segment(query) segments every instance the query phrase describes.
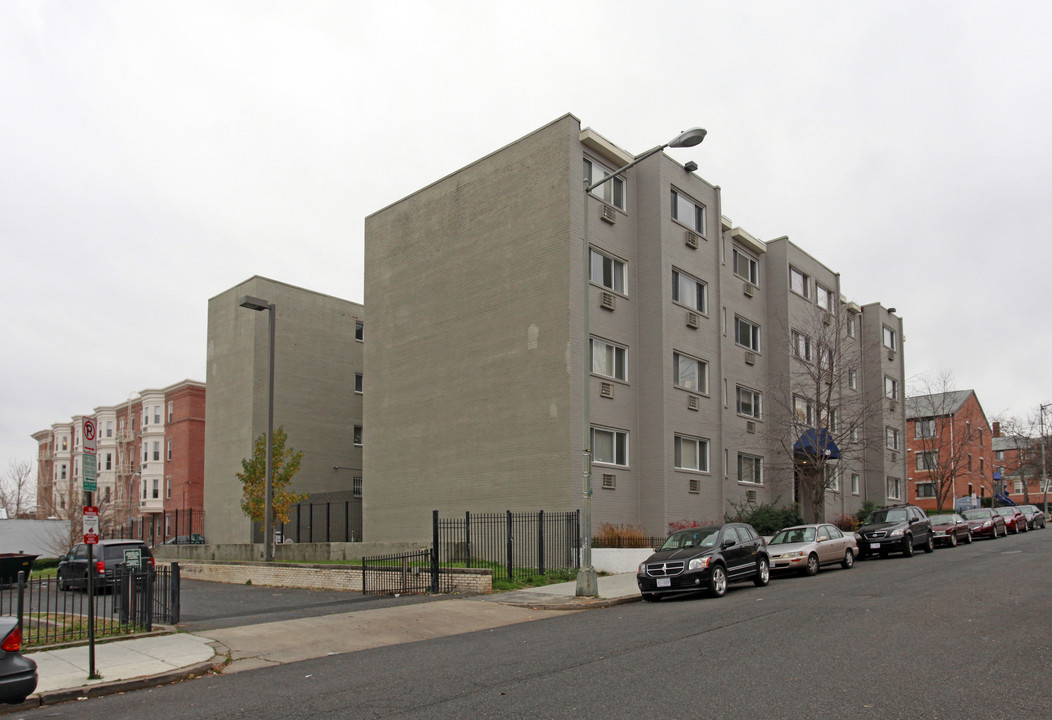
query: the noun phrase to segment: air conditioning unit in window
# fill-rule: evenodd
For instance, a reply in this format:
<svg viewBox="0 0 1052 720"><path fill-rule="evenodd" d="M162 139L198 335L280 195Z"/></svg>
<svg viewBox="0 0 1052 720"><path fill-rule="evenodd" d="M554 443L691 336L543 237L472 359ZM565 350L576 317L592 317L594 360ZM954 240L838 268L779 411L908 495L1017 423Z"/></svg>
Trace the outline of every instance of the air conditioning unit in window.
<svg viewBox="0 0 1052 720"><path fill-rule="evenodd" d="M887 356L889 361L894 361L896 356L894 350L889 350Z"/></svg>
<svg viewBox="0 0 1052 720"><path fill-rule="evenodd" d="M751 434L755 434L756 430L756 423L753 421L747 421L746 426L746 431Z"/></svg>
<svg viewBox="0 0 1052 720"><path fill-rule="evenodd" d="M743 281L743 291L744 295L748 297L752 297L756 288L748 281Z"/></svg>
<svg viewBox="0 0 1052 720"><path fill-rule="evenodd" d="M756 361L756 353L749 351L745 351L745 363L748 365L755 365Z"/></svg>
<svg viewBox="0 0 1052 720"><path fill-rule="evenodd" d="M604 398L614 398L614 384L607 382L600 382L600 396Z"/></svg>
<svg viewBox="0 0 1052 720"><path fill-rule="evenodd" d="M612 224L616 222L616 211L613 206L603 204L600 218L604 221Z"/></svg>
<svg viewBox="0 0 1052 720"><path fill-rule="evenodd" d="M686 316L686 325L691 328L698 328L700 324L700 316L698 313L688 312Z"/></svg>
<svg viewBox="0 0 1052 720"><path fill-rule="evenodd" d="M700 410L700 397L693 395L688 395L687 401L687 405L688 409L696 411Z"/></svg>
<svg viewBox="0 0 1052 720"><path fill-rule="evenodd" d="M602 489L616 489L616 475L610 474L602 474Z"/></svg>
<svg viewBox="0 0 1052 720"><path fill-rule="evenodd" d="M898 453L896 452L891 452L890 455L890 461L895 464L898 460Z"/></svg>
<svg viewBox="0 0 1052 720"><path fill-rule="evenodd" d="M601 292L600 303L601 308L609 310L615 310L616 297L613 293L607 292Z"/></svg>
<svg viewBox="0 0 1052 720"><path fill-rule="evenodd" d="M699 244L699 236L694 232L688 230L686 233L686 246L693 249L697 249Z"/></svg>

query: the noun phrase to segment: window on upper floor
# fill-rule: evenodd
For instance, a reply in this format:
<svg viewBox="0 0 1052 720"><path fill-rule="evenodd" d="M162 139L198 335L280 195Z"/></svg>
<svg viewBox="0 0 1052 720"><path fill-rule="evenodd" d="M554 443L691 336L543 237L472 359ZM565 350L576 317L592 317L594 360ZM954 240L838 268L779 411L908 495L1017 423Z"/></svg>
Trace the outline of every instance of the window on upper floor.
<svg viewBox="0 0 1052 720"><path fill-rule="evenodd" d="M760 348L760 326L739 316L735 316L735 339L736 343L749 349L758 352Z"/></svg>
<svg viewBox="0 0 1052 720"><path fill-rule="evenodd" d="M174 401L169 401L167 405L167 422L173 422L174 412Z"/></svg>
<svg viewBox="0 0 1052 720"><path fill-rule="evenodd" d="M673 219L701 235L705 235L706 216L705 207L674 188L671 191L671 215Z"/></svg>
<svg viewBox="0 0 1052 720"><path fill-rule="evenodd" d="M759 419L762 415L762 394L758 391L741 386L737 386L736 397L736 406L738 414Z"/></svg>
<svg viewBox="0 0 1052 720"><path fill-rule="evenodd" d="M916 470L936 470L938 465L938 453L935 451L925 451L916 453Z"/></svg>
<svg viewBox="0 0 1052 720"><path fill-rule="evenodd" d="M806 335L795 330L791 330L791 335L792 347L794 356L800 359L810 362L813 358L812 340Z"/></svg>
<svg viewBox="0 0 1052 720"><path fill-rule="evenodd" d="M61 464L60 466L59 479L65 480L67 477L67 464Z"/></svg>
<svg viewBox="0 0 1052 720"><path fill-rule="evenodd" d="M60 446L61 444L61 450L63 450L64 451L68 449L68 439L66 436L62 436L61 439Z"/></svg>
<svg viewBox="0 0 1052 720"><path fill-rule="evenodd" d="M806 274L791 266L790 267L790 290L795 293L805 298L810 298L810 277Z"/></svg>
<svg viewBox="0 0 1052 720"><path fill-rule="evenodd" d="M923 482L917 482L916 487L916 496L918 499L931 498L935 498L935 494L934 483L928 481Z"/></svg>
<svg viewBox="0 0 1052 720"><path fill-rule="evenodd" d="M849 312L846 318L846 333L848 337L855 338L857 334L857 329L858 319L856 314Z"/></svg>
<svg viewBox="0 0 1052 720"><path fill-rule="evenodd" d="M815 409L813 403L806 399L797 395L793 395L793 409L796 422L807 427L814 427L815 423Z"/></svg>
<svg viewBox="0 0 1052 720"><path fill-rule="evenodd" d="M353 425L353 444L359 447L363 445L363 426L359 425Z"/></svg>
<svg viewBox="0 0 1052 720"><path fill-rule="evenodd" d="M113 437L113 429L114 431L113 421L107 421L105 429L105 435L108 439Z"/></svg>
<svg viewBox="0 0 1052 720"><path fill-rule="evenodd" d="M620 260L592 248L590 254L590 281L621 294L625 294L626 282L625 263Z"/></svg>
<svg viewBox="0 0 1052 720"><path fill-rule="evenodd" d="M627 348L595 338L590 339L592 373L622 381L626 381L627 375Z"/></svg>
<svg viewBox="0 0 1052 720"><path fill-rule="evenodd" d="M887 497L893 499L901 499L901 479L899 478L889 476L887 479Z"/></svg>
<svg viewBox="0 0 1052 720"><path fill-rule="evenodd" d="M356 321L355 328L355 340L360 341L364 341L364 323L361 321Z"/></svg>
<svg viewBox="0 0 1052 720"><path fill-rule="evenodd" d="M628 432L621 430L595 427L591 427L593 461L598 464L604 464L627 467L628 463Z"/></svg>
<svg viewBox="0 0 1052 720"><path fill-rule="evenodd" d="M936 437L936 426L934 418L929 418L925 419L919 419L914 421L914 426L915 438L920 439L932 438Z"/></svg>
<svg viewBox="0 0 1052 720"><path fill-rule="evenodd" d="M172 458L172 439L167 439L166 455L167 461L171 462Z"/></svg>
<svg viewBox="0 0 1052 720"><path fill-rule="evenodd" d="M849 369L847 372L847 383L849 388L853 390L857 390L857 372L853 369Z"/></svg>
<svg viewBox="0 0 1052 720"><path fill-rule="evenodd" d="M854 495L858 495L860 492L860 475L857 473L851 473L851 493Z"/></svg>
<svg viewBox="0 0 1052 720"><path fill-rule="evenodd" d="M363 496L363 482L361 476L354 476L352 483L352 493L353 497L359 498Z"/></svg>
<svg viewBox="0 0 1052 720"><path fill-rule="evenodd" d="M891 450L898 450L900 442L900 434L898 429L888 426L890 427L886 427L886 447Z"/></svg>
<svg viewBox="0 0 1052 720"><path fill-rule="evenodd" d="M832 312L833 308L832 292L828 289L820 285L816 284L816 304L822 309L828 312Z"/></svg>
<svg viewBox="0 0 1052 720"><path fill-rule="evenodd" d="M152 456L153 461L160 461L160 441L154 441L152 445Z"/></svg>
<svg viewBox="0 0 1052 720"><path fill-rule="evenodd" d="M757 286L759 285L758 278L758 261L735 246L733 250L733 261L734 273L739 277Z"/></svg>
<svg viewBox="0 0 1052 720"><path fill-rule="evenodd" d="M363 394L363 373L355 373L354 378L354 392L358 394Z"/></svg>
<svg viewBox="0 0 1052 720"><path fill-rule="evenodd" d="M674 351L674 385L695 392L708 393L708 363L703 361Z"/></svg>
<svg viewBox="0 0 1052 720"><path fill-rule="evenodd" d="M604 202L621 210L625 210L625 180L619 176L591 190L591 194ZM613 171L585 156L583 160L584 177L589 186L593 185L610 175Z"/></svg>
<svg viewBox="0 0 1052 720"><path fill-rule="evenodd" d="M997 451L996 452L996 459L1000 461L1004 461L1004 452L1003 450L999 450Z"/></svg>
<svg viewBox="0 0 1052 720"><path fill-rule="evenodd" d="M709 472L709 444L707 439L686 436L676 434L674 438L674 464L677 469L691 470L703 472Z"/></svg>
<svg viewBox="0 0 1052 720"><path fill-rule="evenodd" d="M738 478L739 482L761 485L763 482L763 464L762 457L739 453L738 456Z"/></svg>
<svg viewBox="0 0 1052 720"><path fill-rule="evenodd" d="M707 284L677 269L673 268L672 273L672 298L674 302L681 304L702 313L707 313Z"/></svg>
<svg viewBox="0 0 1052 720"><path fill-rule="evenodd" d="M884 381L885 389L885 395L888 399L895 400L898 398L898 381L895 379L885 375Z"/></svg>
<svg viewBox="0 0 1052 720"><path fill-rule="evenodd" d="M153 414L154 418L153 419L154 424L161 424L161 406L153 406Z"/></svg>
<svg viewBox="0 0 1052 720"><path fill-rule="evenodd" d="M884 347L893 350L897 349L897 338L894 330L886 325L882 327L883 332L882 337Z"/></svg>

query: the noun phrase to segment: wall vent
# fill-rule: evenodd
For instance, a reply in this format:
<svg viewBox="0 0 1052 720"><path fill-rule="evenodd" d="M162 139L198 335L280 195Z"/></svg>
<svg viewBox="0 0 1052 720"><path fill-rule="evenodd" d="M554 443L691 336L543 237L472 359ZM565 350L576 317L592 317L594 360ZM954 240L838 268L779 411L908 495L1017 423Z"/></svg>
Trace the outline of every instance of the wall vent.
<svg viewBox="0 0 1052 720"><path fill-rule="evenodd" d="M895 411L897 406L895 400L891 400L890 402L889 400L889 410L893 412Z"/></svg>
<svg viewBox="0 0 1052 720"><path fill-rule="evenodd" d="M832 323L832 316L827 313L823 315L823 324L827 326L831 325Z"/></svg>
<svg viewBox="0 0 1052 720"><path fill-rule="evenodd" d="M696 411L700 410L700 397L693 395L688 395L687 401L687 405L688 409Z"/></svg>
<svg viewBox="0 0 1052 720"><path fill-rule="evenodd" d="M756 353L749 351L745 351L745 363L748 365L755 365L756 361Z"/></svg>
<svg viewBox="0 0 1052 720"><path fill-rule="evenodd" d="M600 396L604 398L614 398L614 384L607 382L600 382Z"/></svg>
<svg viewBox="0 0 1052 720"><path fill-rule="evenodd" d="M753 421L747 421L746 426L746 431L751 434L755 434L756 430L756 423Z"/></svg>
<svg viewBox="0 0 1052 720"><path fill-rule="evenodd" d="M889 361L894 361L896 356L894 350L889 350L887 356Z"/></svg>
<svg viewBox="0 0 1052 720"><path fill-rule="evenodd" d="M616 475L612 474L602 474L602 489L616 489Z"/></svg>
<svg viewBox="0 0 1052 720"><path fill-rule="evenodd" d="M686 316L686 325L691 328L698 328L700 324L700 316L698 313L688 312Z"/></svg>
<svg viewBox="0 0 1052 720"><path fill-rule="evenodd" d="M749 503L755 503L757 499L757 494L755 490L748 490L746 493L746 501Z"/></svg>
<svg viewBox="0 0 1052 720"><path fill-rule="evenodd" d="M893 464L894 463L898 462L898 453L896 452L891 452L890 455L890 460Z"/></svg>
<svg viewBox="0 0 1052 720"><path fill-rule="evenodd" d="M743 292L745 296L750 297L754 296L755 287L751 283L747 281L743 281Z"/></svg>
<svg viewBox="0 0 1052 720"><path fill-rule="evenodd" d="M601 212L601 219L604 221L612 224L616 222L616 211L614 207L609 205L603 204Z"/></svg>
<svg viewBox="0 0 1052 720"><path fill-rule="evenodd" d="M689 478L689 492L695 494L700 493L700 483L699 479L695 478Z"/></svg>
<svg viewBox="0 0 1052 720"><path fill-rule="evenodd" d="M688 230L686 233L685 243L688 248L697 249L699 244L699 236L694 232Z"/></svg>
<svg viewBox="0 0 1052 720"><path fill-rule="evenodd" d="M610 310L615 310L616 297L613 293L607 292L601 292L600 305L603 309Z"/></svg>

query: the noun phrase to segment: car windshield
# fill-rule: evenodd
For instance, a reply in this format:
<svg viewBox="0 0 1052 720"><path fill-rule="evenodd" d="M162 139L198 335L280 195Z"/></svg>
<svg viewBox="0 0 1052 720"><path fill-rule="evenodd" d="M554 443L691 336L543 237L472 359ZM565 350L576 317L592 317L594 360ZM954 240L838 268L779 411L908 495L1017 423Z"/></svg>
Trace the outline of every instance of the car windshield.
<svg viewBox="0 0 1052 720"><path fill-rule="evenodd" d="M955 522L954 516L949 514L944 514L940 515L935 515L930 518L932 524L950 524Z"/></svg>
<svg viewBox="0 0 1052 720"><path fill-rule="evenodd" d="M781 544L810 542L814 541L815 535L815 529L812 527L798 527L796 528L788 528L780 531L771 539L770 544Z"/></svg>
<svg viewBox="0 0 1052 720"><path fill-rule="evenodd" d="M994 508L994 511L1001 515L1006 516L1013 516L1016 511L1014 508L1004 507Z"/></svg>
<svg viewBox="0 0 1052 720"><path fill-rule="evenodd" d="M668 550L697 547L714 547L720 527L709 527L707 528L694 528L677 532L668 538L658 550Z"/></svg>
<svg viewBox="0 0 1052 720"><path fill-rule="evenodd" d="M875 510L869 517L867 524L885 523L906 522L907 518L906 509L899 509Z"/></svg>
<svg viewBox="0 0 1052 720"><path fill-rule="evenodd" d="M989 519L991 515L991 511L987 509L971 509L963 512L962 515L965 519L972 520Z"/></svg>

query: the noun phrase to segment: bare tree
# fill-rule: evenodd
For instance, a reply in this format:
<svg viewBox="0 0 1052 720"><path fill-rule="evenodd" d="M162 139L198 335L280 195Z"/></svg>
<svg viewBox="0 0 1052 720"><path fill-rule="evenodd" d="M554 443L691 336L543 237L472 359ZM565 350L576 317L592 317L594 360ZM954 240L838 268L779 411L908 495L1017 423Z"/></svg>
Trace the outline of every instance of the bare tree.
<svg viewBox="0 0 1052 720"><path fill-rule="evenodd" d="M1028 478L1041 479L1041 466L1039 430L1039 417L1035 414L1026 418L1005 415L997 416L996 421L1000 424L1001 436L1001 445L1011 452L1002 459L996 461L1003 469L1001 473L1004 478L1011 476L1019 477L1024 497L1024 504L1031 504Z"/></svg>
<svg viewBox="0 0 1052 720"><path fill-rule="evenodd" d="M792 327L784 328L781 340L788 346L790 367L783 383L771 387L775 413L768 424L768 434L783 449L782 458L771 462L771 469L791 477L797 485L803 518L808 521L824 521L827 495L839 489L843 469L861 462L864 448L863 431L869 419L881 410L881 400L867 403L861 389L862 356L861 343L847 335L847 310L835 308L830 312L813 305L804 315L794 318Z"/></svg>
<svg viewBox="0 0 1052 720"><path fill-rule="evenodd" d="M18 518L27 512L35 494L35 485L32 461L20 461L12 460L9 464L8 470L0 481L0 504L5 510L9 518Z"/></svg>

